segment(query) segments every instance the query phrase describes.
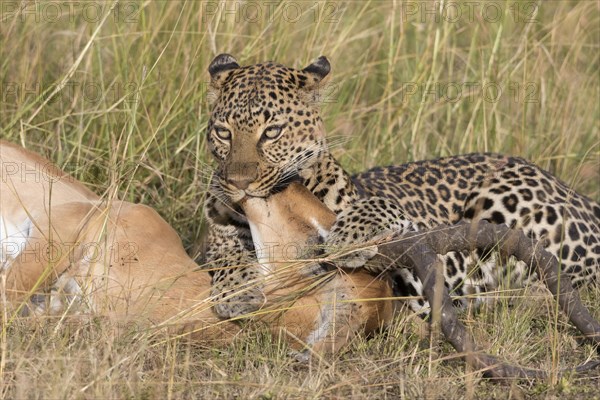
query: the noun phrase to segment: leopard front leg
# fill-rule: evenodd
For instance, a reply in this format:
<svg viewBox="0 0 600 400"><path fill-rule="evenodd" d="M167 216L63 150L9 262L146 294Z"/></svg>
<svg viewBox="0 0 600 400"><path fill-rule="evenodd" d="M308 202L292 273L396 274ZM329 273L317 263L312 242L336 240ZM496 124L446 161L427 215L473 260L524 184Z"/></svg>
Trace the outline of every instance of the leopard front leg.
<svg viewBox="0 0 600 400"><path fill-rule="evenodd" d="M258 310L264 304L264 297L262 290L260 267L252 253L246 247L235 226L214 224L210 226L206 256L208 272L212 275L212 282L211 295L215 303L214 310L220 318L231 318L250 314Z"/></svg>
<svg viewBox="0 0 600 400"><path fill-rule="evenodd" d="M360 199L338 214L337 218L325 240L325 246L328 253L337 252L351 252L335 259L337 264L345 268L359 268L363 267L369 272L378 274L382 273L381 266L371 266L366 263L378 253L377 243L382 240L395 234L416 231L416 226L407 219L399 206L392 200L379 197L373 197L365 199Z"/></svg>

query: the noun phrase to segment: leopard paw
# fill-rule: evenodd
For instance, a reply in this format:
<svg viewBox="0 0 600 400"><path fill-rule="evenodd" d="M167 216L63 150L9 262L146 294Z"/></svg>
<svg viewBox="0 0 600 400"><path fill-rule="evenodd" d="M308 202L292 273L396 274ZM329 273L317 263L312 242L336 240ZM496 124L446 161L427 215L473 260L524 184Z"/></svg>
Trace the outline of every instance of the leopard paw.
<svg viewBox="0 0 600 400"><path fill-rule="evenodd" d="M378 245L372 245L370 246L362 247L338 258L335 260L338 265L341 265L345 268L355 269L364 267L368 262L370 260L378 254Z"/></svg>
<svg viewBox="0 0 600 400"><path fill-rule="evenodd" d="M230 293L220 293L218 299L216 299L213 308L214 312L221 318L226 319L237 318L246 316L250 316L257 311L260 310L264 303L264 295L260 289L256 288L257 289L243 289L243 293L238 294Z"/></svg>

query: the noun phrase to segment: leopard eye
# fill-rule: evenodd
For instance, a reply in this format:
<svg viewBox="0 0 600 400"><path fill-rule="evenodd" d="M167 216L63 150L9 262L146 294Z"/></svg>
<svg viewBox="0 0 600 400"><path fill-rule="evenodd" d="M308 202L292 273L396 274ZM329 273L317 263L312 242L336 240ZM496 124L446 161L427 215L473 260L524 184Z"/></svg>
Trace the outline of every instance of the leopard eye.
<svg viewBox="0 0 600 400"><path fill-rule="evenodd" d="M284 125L274 125L266 128L263 132L262 137L269 140L274 140L278 139L281 135L285 127Z"/></svg>
<svg viewBox="0 0 600 400"><path fill-rule="evenodd" d="M224 127L220 126L215 126L214 129L216 135L220 140L225 141L229 141L231 138L231 134L230 130Z"/></svg>

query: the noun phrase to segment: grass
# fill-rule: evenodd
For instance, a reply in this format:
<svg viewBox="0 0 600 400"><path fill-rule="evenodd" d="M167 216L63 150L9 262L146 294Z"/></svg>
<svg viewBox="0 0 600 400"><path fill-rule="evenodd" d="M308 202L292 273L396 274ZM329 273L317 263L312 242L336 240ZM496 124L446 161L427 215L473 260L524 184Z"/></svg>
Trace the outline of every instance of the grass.
<svg viewBox="0 0 600 400"><path fill-rule="evenodd" d="M81 2L70 7L61 2L29 3L23 13L16 12L18 2L2 2L0 18L0 136L43 154L99 192L116 191L120 198L152 205L181 235L190 253L197 253L202 232L202 201L211 163L203 136L208 116L206 97L208 63L218 52L234 53L241 65L270 59L301 68L323 53L333 65L329 86L322 93L324 119L335 154L352 173L373 166L475 151L492 151L523 156L554 173L580 192L600 200L599 63L600 13L596 1L531 1L472 3L446 3L436 18L434 2L284 2L280 3L171 1L144 2L123 0L119 3ZM260 331L224 350L200 349L179 340L158 344L145 336L116 336L110 326L98 321L60 323L19 320L10 326L1 341L0 392L7 398L177 398L198 396L232 398L509 398L598 397L600 386L598 375L543 383L516 382L508 387L491 384L465 368L446 343L429 343L419 336L418 319L407 313L386 333L369 340L357 340L348 352L326 359L322 364L297 365L288 358L286 346ZM576 331L558 315L550 300L534 291L525 291L510 305L508 301L465 320L486 348L511 362L553 370L575 364L593 355L592 349L575 341ZM583 297L599 319L598 290L588 290Z"/></svg>

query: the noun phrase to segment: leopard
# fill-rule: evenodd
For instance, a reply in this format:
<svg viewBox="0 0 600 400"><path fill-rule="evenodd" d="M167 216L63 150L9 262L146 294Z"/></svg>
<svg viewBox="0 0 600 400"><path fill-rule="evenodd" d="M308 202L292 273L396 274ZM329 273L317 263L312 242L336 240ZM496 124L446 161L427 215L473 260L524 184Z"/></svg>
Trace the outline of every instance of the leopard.
<svg viewBox="0 0 600 400"><path fill-rule="evenodd" d="M600 282L600 204L589 197L578 193L549 172L522 158L492 153L473 153L374 168L352 175L345 171L329 149L318 102L332 66L323 55L301 70L273 62L267 62L243 66L230 54L220 54L209 64L211 113L206 130L208 148L216 163L204 204L204 214L208 227L205 256L200 261L211 275L216 314L225 319L248 315L260 309L265 300L260 283L266 273L256 261L256 251L248 221L239 203L251 197L265 198L279 192L294 182L299 182L336 215L336 221L330 229L322 233L323 247L327 253L335 253L349 246L356 249L339 256L334 263L323 263L322 270L340 267L354 269L363 268L374 274L389 274L395 297L407 299L410 308L426 319L430 305L422 297L422 284L413 271L401 265L370 264L369 260L377 253L377 245L391 235L424 230L439 225L484 220L522 230L533 241L537 241L558 258L562 271L569 275L575 287ZM479 296L496 288L502 281L520 287L538 279L536 273L523 263L510 263L489 252L475 249L469 252L452 252L440 255L445 281L458 306L484 302Z"/></svg>

